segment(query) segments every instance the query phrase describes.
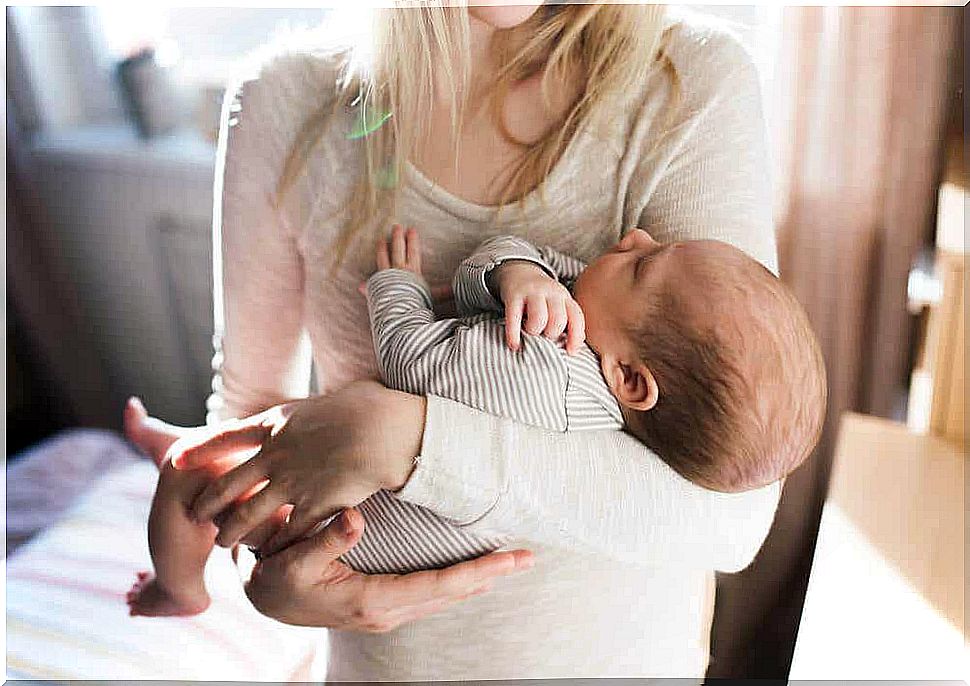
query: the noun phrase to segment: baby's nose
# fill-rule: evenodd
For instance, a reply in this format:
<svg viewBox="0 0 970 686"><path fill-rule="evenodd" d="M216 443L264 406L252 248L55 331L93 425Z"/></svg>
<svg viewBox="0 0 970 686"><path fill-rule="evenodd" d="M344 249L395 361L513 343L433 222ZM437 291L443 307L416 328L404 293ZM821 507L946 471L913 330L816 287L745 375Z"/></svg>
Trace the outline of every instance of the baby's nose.
<svg viewBox="0 0 970 686"><path fill-rule="evenodd" d="M629 250L639 246L648 246L655 243L648 233L638 228L632 228L619 242L616 247L622 251Z"/></svg>

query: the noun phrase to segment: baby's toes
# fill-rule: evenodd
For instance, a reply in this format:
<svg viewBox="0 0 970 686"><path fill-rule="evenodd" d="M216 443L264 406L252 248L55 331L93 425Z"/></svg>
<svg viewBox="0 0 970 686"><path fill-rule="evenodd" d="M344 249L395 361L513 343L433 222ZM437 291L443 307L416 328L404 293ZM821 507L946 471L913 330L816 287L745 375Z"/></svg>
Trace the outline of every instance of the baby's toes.
<svg viewBox="0 0 970 686"><path fill-rule="evenodd" d="M139 595L146 585L152 581L153 577L149 572L144 571L136 573L136 580L132 585L130 589L126 594L126 598L130 601L134 599Z"/></svg>

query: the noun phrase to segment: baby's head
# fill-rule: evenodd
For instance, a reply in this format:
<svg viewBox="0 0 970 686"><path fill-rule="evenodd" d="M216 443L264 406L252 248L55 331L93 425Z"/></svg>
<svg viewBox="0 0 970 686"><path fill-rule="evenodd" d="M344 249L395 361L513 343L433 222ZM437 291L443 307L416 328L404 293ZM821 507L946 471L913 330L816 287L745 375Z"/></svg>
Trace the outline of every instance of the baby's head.
<svg viewBox="0 0 970 686"><path fill-rule="evenodd" d="M756 261L730 245L717 241L691 241L661 245L642 230L632 230L610 251L591 264L576 281L574 293L585 314L587 343L599 354L605 379L622 407L627 429L688 480L713 490L735 492L766 485L790 473L808 456L818 440L825 412L826 386L823 358L805 312L783 283Z"/></svg>

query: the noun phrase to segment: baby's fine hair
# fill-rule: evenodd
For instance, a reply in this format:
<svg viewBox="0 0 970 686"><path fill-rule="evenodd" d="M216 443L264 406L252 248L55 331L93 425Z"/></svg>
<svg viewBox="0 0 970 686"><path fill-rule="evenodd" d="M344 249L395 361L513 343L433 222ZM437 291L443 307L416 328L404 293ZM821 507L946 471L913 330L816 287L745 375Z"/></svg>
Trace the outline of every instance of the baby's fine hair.
<svg viewBox="0 0 970 686"><path fill-rule="evenodd" d="M642 363L652 372L659 387L658 403L649 411L624 411L627 429L686 479L710 489L725 492L738 492L767 485L789 474L807 458L820 438L826 407L826 377L823 356L805 312L789 289L764 266L732 247L737 254L730 261L701 255L689 261L690 279L691 295L666 285L650 301L638 330L630 332L637 344ZM698 297L704 298L700 307L695 304Z"/></svg>

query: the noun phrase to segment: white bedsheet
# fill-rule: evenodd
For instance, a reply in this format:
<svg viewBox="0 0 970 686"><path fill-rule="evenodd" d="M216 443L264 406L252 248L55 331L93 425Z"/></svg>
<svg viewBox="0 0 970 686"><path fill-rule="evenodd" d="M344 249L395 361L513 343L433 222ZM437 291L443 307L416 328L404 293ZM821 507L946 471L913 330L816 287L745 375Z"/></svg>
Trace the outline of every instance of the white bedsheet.
<svg viewBox="0 0 970 686"><path fill-rule="evenodd" d="M19 549L7 562L6 576L7 630L7 678L84 679L246 680L253 681L311 680L317 673L310 664L323 665L326 641L325 630L289 627L263 617L249 605L227 550L217 549L206 570L207 585L214 601L207 612L192 618L131 618L124 598L138 571L151 568L146 539L146 521L157 472L149 461L105 460L108 469L87 493L56 524Z"/></svg>

